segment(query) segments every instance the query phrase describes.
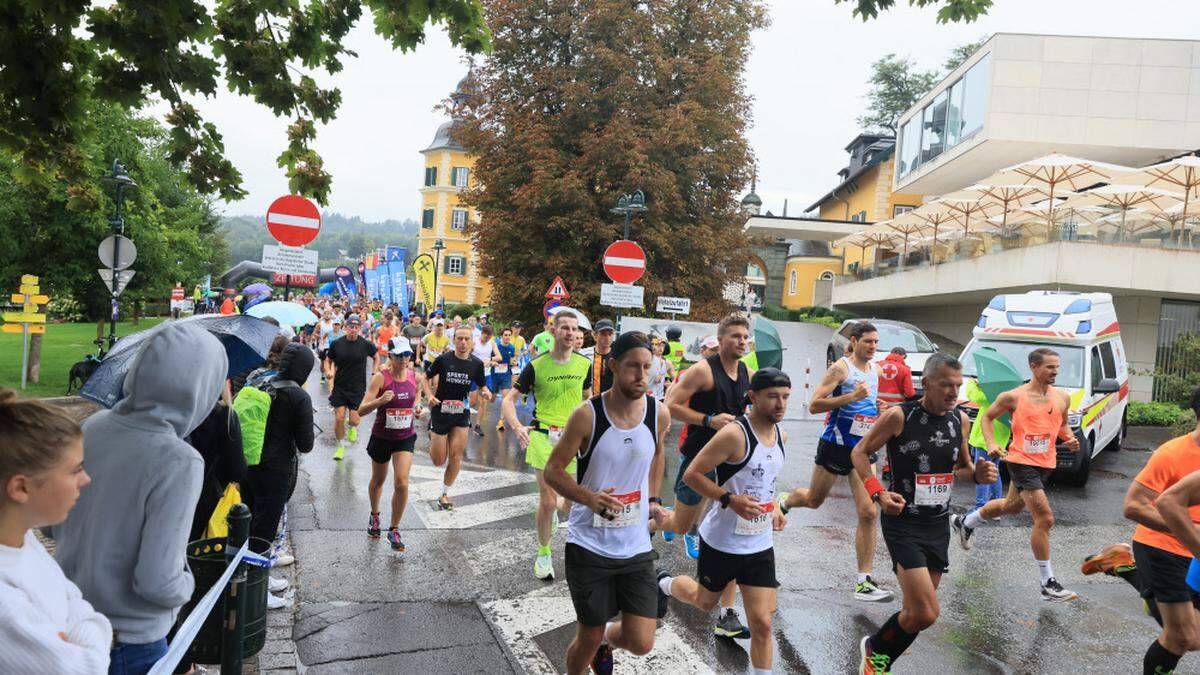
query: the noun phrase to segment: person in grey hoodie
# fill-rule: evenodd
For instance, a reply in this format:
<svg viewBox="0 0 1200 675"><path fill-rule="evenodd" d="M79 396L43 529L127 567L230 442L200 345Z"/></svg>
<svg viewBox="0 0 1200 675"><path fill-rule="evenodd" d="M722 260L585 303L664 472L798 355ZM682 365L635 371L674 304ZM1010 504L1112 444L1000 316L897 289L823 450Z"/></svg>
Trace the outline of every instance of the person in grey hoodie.
<svg viewBox="0 0 1200 675"><path fill-rule="evenodd" d="M53 529L58 548L56 558L67 577L81 589L84 598L111 621L116 639L111 655L110 675L145 673L166 652L166 637L181 607L191 598L195 584L186 562L186 545L203 478L203 462L198 452L184 440L207 417L224 384L228 368L225 350L217 339L195 324L170 322L155 328L131 363L123 384L124 398L111 409L98 412L83 423L85 466L93 481L65 522Z"/></svg>

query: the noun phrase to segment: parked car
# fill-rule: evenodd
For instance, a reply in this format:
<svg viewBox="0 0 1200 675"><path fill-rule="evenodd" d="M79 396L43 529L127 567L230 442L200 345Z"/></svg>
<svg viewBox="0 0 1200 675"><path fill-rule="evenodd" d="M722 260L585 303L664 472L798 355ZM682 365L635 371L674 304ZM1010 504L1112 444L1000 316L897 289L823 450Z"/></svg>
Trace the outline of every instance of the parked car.
<svg viewBox="0 0 1200 675"><path fill-rule="evenodd" d="M1030 376L1027 360L1030 351L1047 346L1059 353L1061 365L1055 385L1070 394L1069 424L1080 441L1080 452L1071 452L1061 445L1057 446L1055 478L1070 484L1082 486L1088 481L1091 458L1101 450L1118 450L1126 434L1126 410L1129 399L1129 368L1111 295L1107 293L1085 293L1041 290L1018 294L998 295L984 308L962 357L964 376L974 377L976 365L973 355L982 349L991 349L1003 356L1028 381ZM973 420L978 411L971 403L960 406Z"/></svg>
<svg viewBox="0 0 1200 675"><path fill-rule="evenodd" d="M827 349L827 365L830 365L844 354L850 340L849 335L853 325L863 321L869 321L878 329L879 341L875 357L876 362L883 362L894 347L902 347L907 351L906 362L912 371L913 383L919 396L921 392L920 380L926 360L939 350L938 345L930 340L919 328L904 322L886 319L852 319L843 322L833 335Z"/></svg>

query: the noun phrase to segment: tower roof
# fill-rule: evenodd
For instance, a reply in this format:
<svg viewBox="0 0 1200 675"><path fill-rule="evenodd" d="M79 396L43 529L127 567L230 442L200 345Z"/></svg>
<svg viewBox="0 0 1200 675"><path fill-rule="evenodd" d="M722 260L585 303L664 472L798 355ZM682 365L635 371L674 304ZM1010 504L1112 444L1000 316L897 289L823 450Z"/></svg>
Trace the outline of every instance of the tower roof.
<svg viewBox="0 0 1200 675"><path fill-rule="evenodd" d="M456 113L450 121L446 122L439 126L430 145L421 152L427 152L444 149L462 151L463 147L456 137L457 126L460 121ZM464 105L469 95L473 91L475 84L473 70L469 70L467 74L459 81L450 97L455 109Z"/></svg>

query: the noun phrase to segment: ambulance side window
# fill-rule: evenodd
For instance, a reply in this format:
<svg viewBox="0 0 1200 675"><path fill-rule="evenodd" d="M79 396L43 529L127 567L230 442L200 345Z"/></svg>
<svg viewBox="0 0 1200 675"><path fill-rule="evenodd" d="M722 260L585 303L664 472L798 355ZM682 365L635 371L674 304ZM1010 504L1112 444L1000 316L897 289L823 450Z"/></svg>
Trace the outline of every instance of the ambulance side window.
<svg viewBox="0 0 1200 675"><path fill-rule="evenodd" d="M1117 378L1117 371L1111 342L1105 342L1099 345L1099 351L1104 370L1104 378Z"/></svg>
<svg viewBox="0 0 1200 675"><path fill-rule="evenodd" d="M1100 382L1104 375L1102 371L1102 366L1100 353L1098 348L1094 346L1091 349L1090 365L1091 375L1091 387L1094 389Z"/></svg>

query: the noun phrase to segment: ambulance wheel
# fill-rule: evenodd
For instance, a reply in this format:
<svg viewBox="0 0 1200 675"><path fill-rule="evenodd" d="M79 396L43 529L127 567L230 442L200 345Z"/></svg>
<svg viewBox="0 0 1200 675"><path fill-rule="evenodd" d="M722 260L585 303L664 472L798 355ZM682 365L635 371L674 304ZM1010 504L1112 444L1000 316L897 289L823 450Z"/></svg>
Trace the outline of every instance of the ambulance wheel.
<svg viewBox="0 0 1200 675"><path fill-rule="evenodd" d="M1124 411L1119 432L1102 450L1106 452L1112 452L1119 451L1127 434L1127 420L1128 406L1126 406L1126 410Z"/></svg>
<svg viewBox="0 0 1200 675"><path fill-rule="evenodd" d="M1080 442L1079 455L1075 463L1074 470L1063 475L1061 479L1064 484L1079 487L1085 486L1089 480L1092 449L1094 442L1094 435L1087 438L1080 438Z"/></svg>

